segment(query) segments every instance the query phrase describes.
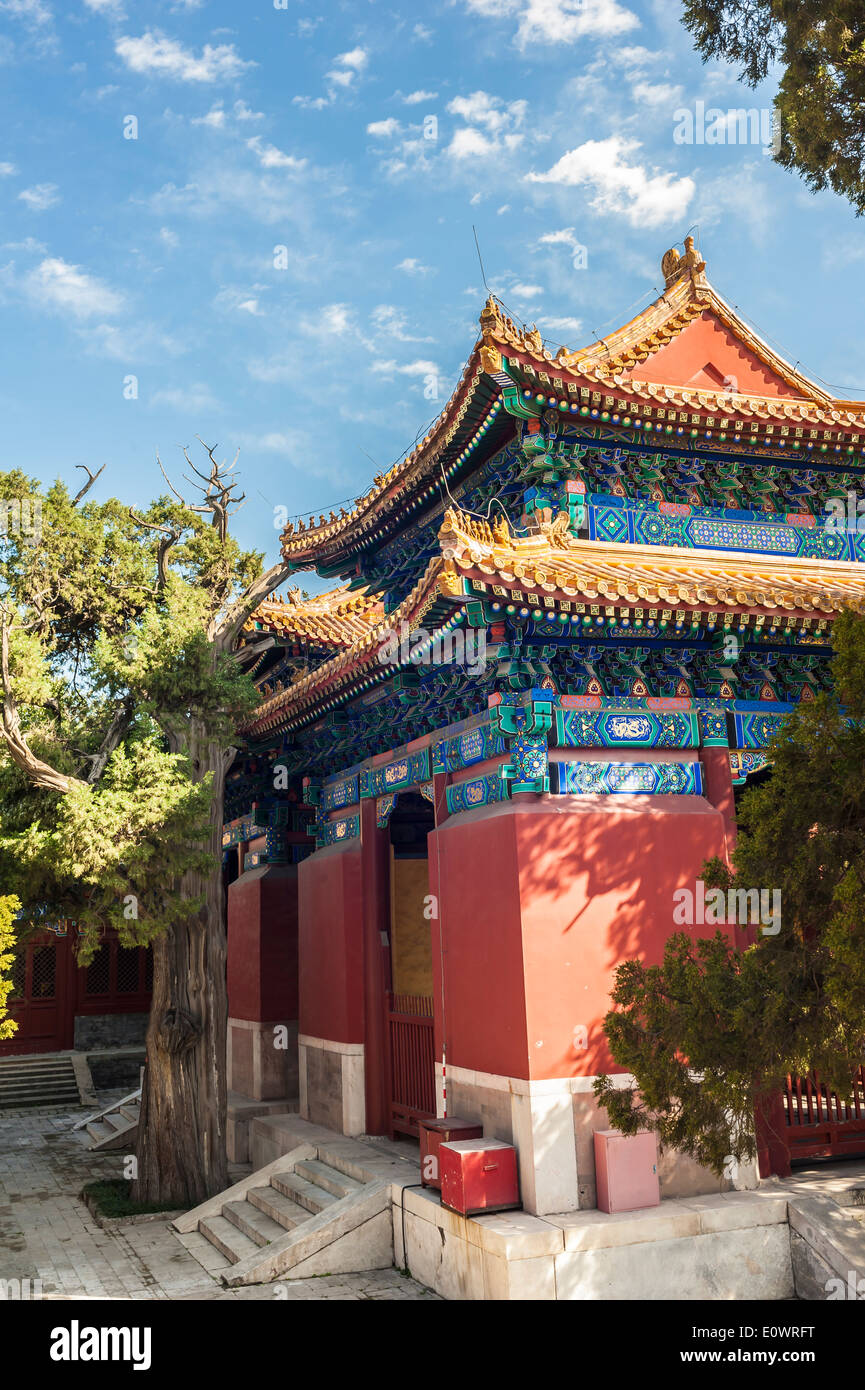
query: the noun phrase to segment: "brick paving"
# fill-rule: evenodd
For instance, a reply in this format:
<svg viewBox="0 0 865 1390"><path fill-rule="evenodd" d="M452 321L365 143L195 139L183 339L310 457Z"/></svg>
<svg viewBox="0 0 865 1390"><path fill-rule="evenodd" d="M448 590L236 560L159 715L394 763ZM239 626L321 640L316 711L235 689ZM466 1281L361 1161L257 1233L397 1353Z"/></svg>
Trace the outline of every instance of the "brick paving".
<svg viewBox="0 0 865 1390"><path fill-rule="evenodd" d="M216 1273L228 1264L200 1235L185 1237L183 1245L164 1219L107 1231L99 1227L77 1194L87 1181L122 1176L122 1153L90 1153L71 1129L85 1112L79 1109L38 1108L0 1111L0 1280L41 1280L43 1299L156 1300L438 1300L434 1293L394 1269L278 1282L226 1290ZM208 1266L205 1270L189 1251L200 1250ZM110 1096L99 1099L100 1107L110 1102Z"/></svg>

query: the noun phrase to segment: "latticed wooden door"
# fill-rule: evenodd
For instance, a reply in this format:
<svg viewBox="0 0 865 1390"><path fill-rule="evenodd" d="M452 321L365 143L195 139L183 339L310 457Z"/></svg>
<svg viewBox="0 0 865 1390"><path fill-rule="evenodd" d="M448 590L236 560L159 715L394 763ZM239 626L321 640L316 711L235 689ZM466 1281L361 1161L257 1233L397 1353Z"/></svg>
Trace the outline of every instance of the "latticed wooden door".
<svg viewBox="0 0 865 1390"><path fill-rule="evenodd" d="M65 953L67 941L46 933L17 948L12 973L13 989L9 1001L9 1011L19 1026L13 1037L0 1045L0 1053L9 1054L61 1050L71 1047L70 1020L67 1016L67 965Z"/></svg>

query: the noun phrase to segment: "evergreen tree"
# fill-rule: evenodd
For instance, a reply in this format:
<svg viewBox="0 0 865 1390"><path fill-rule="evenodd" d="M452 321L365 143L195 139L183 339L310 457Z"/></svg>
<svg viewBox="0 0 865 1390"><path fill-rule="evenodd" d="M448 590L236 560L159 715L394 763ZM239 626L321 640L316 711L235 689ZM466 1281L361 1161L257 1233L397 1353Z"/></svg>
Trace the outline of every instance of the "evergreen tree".
<svg viewBox="0 0 865 1390"><path fill-rule="evenodd" d="M813 192L829 188L850 200L859 216L865 211L865 9L860 0L685 0L683 20L704 60L721 59L741 65L741 76L754 87L776 67L781 71L775 106L783 137L775 160L801 174Z"/></svg>
<svg viewBox="0 0 865 1390"><path fill-rule="evenodd" d="M229 517L240 503L232 471L208 450L204 473L184 453L199 490L190 502L172 487L141 516L112 499L98 504L88 498L93 474L74 498L61 482L46 489L17 470L0 475L8 526L0 544L0 891L16 893L24 905L24 925L38 926L46 913L76 922L79 963L88 962L105 927L115 928L124 946L153 946L154 979L138 1145L135 1198L193 1204L227 1187L225 1058L227 1021L225 921L221 850L225 777L235 755L237 724L258 702L255 687L233 658L238 636L249 615L287 576L283 563L263 573L261 555L242 551L229 534Z"/></svg>
<svg viewBox="0 0 865 1390"><path fill-rule="evenodd" d="M614 1125L627 1133L653 1128L663 1142L685 1151L720 1173L729 1157L750 1158L754 1153L754 1108L780 1089L787 1074L804 1075L813 1069L842 1097L851 1097L853 1076L865 1060L865 617L844 612L834 623L833 691L801 704L787 717L771 745L772 777L745 792L739 813L739 838L731 870L717 859L704 867L703 880L714 887L780 890L780 930L766 933L757 925L754 943L742 951L721 930L707 940L677 932L667 943L661 966L630 960L619 967L605 1026L614 1060L636 1079L632 1089L616 1090L610 1077L598 1077L594 1089Z"/></svg>

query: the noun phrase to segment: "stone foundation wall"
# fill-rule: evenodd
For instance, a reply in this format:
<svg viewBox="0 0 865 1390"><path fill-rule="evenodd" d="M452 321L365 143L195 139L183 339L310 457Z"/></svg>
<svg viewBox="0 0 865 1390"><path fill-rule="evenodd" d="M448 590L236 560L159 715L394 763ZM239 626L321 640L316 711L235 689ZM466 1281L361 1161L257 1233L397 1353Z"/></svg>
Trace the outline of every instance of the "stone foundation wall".
<svg viewBox="0 0 865 1390"><path fill-rule="evenodd" d="M539 1214L597 1207L593 1136L595 1130L610 1128L606 1110L599 1107L591 1090L591 1078L582 1077L534 1082L448 1067L448 1114L484 1124L485 1137L494 1137L515 1145L519 1153L521 1193L525 1209ZM668 1150L658 1155L658 1167L661 1198L679 1198L753 1188L758 1184L755 1166L743 1166L735 1181L721 1178L680 1152Z"/></svg>
<svg viewBox="0 0 865 1390"><path fill-rule="evenodd" d="M107 1048L126 1047L144 1045L149 1018L148 1012L136 1013L125 1013L76 1015L74 1022L74 1049L84 1051Z"/></svg>
<svg viewBox="0 0 865 1390"><path fill-rule="evenodd" d="M346 1043L300 1035L298 1039L298 1071L300 1116L310 1122L346 1135L361 1135L365 1130L364 1047L362 1043Z"/></svg>

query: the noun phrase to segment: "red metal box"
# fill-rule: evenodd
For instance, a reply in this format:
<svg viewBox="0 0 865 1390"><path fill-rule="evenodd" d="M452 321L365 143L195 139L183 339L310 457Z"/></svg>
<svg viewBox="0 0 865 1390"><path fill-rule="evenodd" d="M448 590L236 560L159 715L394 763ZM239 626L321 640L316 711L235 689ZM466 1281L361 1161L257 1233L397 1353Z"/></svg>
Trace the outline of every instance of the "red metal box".
<svg viewBox="0 0 865 1390"><path fill-rule="evenodd" d="M598 1208L606 1213L625 1212L660 1204L659 1181L657 1171L657 1142L654 1132L644 1131L632 1136L626 1136L616 1130L594 1132L594 1146Z"/></svg>
<svg viewBox="0 0 865 1390"><path fill-rule="evenodd" d="M418 1120L420 1147L421 1177L423 1186L441 1189L439 1150L441 1143L453 1140L483 1138L483 1126L475 1122L456 1118L442 1118L440 1119L422 1119Z"/></svg>
<svg viewBox="0 0 865 1390"><path fill-rule="evenodd" d="M441 1143L439 1150L442 1205L464 1216L512 1209L520 1206L516 1151L513 1146L495 1139L465 1139Z"/></svg>

